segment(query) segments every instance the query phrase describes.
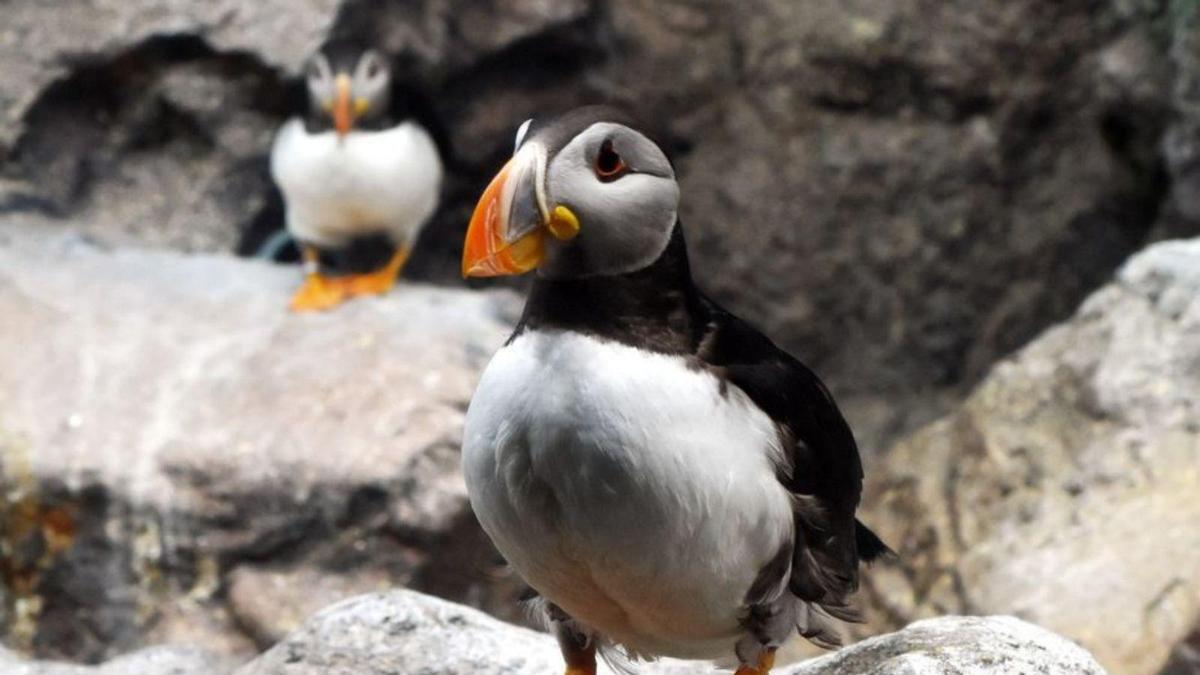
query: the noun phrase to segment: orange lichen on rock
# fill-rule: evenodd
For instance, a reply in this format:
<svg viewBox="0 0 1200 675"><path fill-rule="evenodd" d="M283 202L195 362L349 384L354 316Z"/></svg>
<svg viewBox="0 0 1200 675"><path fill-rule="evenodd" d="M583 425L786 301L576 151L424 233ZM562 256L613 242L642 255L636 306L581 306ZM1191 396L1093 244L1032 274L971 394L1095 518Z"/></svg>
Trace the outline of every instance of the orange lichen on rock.
<svg viewBox="0 0 1200 675"><path fill-rule="evenodd" d="M0 582L6 592L1 596L5 605L0 616L0 623L10 635L10 646L27 650L31 647L38 617L43 603L37 592L42 573L51 567L59 556L73 545L76 533L76 516L72 506L44 502L30 468L26 445L0 429L0 510Z"/></svg>

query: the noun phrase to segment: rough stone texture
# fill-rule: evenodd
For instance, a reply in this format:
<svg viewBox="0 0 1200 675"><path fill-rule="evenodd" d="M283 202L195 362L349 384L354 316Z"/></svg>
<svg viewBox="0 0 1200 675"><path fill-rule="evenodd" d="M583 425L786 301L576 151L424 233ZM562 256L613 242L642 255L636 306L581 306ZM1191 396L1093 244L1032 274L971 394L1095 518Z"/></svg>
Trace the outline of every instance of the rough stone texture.
<svg viewBox="0 0 1200 675"><path fill-rule="evenodd" d="M0 511L4 599L0 623L8 625L8 640L43 655L93 661L157 638L209 644L247 614L225 610L226 573L236 565L250 573L258 564L288 573L312 566L328 576L351 575L426 588L513 612L512 598L493 600L495 555L469 513L457 460L462 417L480 368L508 334L518 303L514 295L403 285L384 298L351 303L335 313L302 317L285 311L288 295L299 282L297 269L228 258L124 250L107 253L69 236L8 224L0 234L0 480L6 489ZM429 561L455 555L454 571Z"/></svg>
<svg viewBox="0 0 1200 675"><path fill-rule="evenodd" d="M1057 674L1102 675L1105 671L1088 652L1069 640L1034 625L1009 616L973 617L950 616L916 622L899 632L869 639L830 655L783 670L785 675L807 675L853 673L868 675L907 675L976 674L1000 675Z"/></svg>
<svg viewBox="0 0 1200 675"><path fill-rule="evenodd" d="M1047 332L1014 357L1000 363L960 409L898 445L870 473L864 518L901 554L899 566L882 566L869 576L877 614L874 626L900 625L918 617L944 613L1011 613L1054 630L1085 645L1112 671L1134 675L1160 672L1173 646L1185 639L1200 619L1200 413L1200 239L1156 244L1127 262L1113 283L1088 298L1070 322Z"/></svg>
<svg viewBox="0 0 1200 675"><path fill-rule="evenodd" d="M409 591L360 596L333 606L310 619L305 626L257 659L235 672L239 675L366 675L390 673L436 673L442 675L543 675L561 670L561 658L551 637L499 622L471 609ZM864 675L1007 674L1073 675L1100 674L1104 672L1085 651L1065 639L1011 617L966 618L946 617L917 623L901 631L868 640L819 659L775 670L780 675L816 675L859 673ZM694 663L666 661L638 666L645 675L682 675L710 671ZM601 674L612 675L602 663Z"/></svg>
<svg viewBox="0 0 1200 675"><path fill-rule="evenodd" d="M100 0L83 3L67 2L6 2L4 27L0 28L0 110L5 111L0 123L0 148L9 146L21 132L23 119L48 85L92 63L103 62L151 38L176 35L198 35L218 50L252 53L267 64L295 71L323 39L334 18L340 0L303 0L295 2L189 2L185 0L140 0L136 4L114 0Z"/></svg>
<svg viewBox="0 0 1200 675"><path fill-rule="evenodd" d="M296 629L312 614L343 599L371 591L388 590L393 584L391 577L381 570L356 570L352 576L309 568L280 571L259 569L249 566L235 568L228 576L228 599L231 611L239 624L263 649L268 648Z"/></svg>
<svg viewBox="0 0 1200 675"><path fill-rule="evenodd" d="M375 36L394 53L451 155L445 206L421 242L407 274L420 279L456 280L463 225L478 194L511 146L512 132L523 119L589 102L612 101L634 109L676 155L685 197L684 212L703 284L818 368L847 407L868 452L942 409L999 358L1066 314L1148 238L1200 230L1195 194L1197 109L1196 6L1191 0L1008 0L957 4L917 0L727 0L707 3L649 0L412 0L237 3L127 2L60 3L9 0L0 45L0 99L3 103L0 209L42 209L107 242L140 242L188 250L253 250L280 221L268 188L264 161L272 130L288 114L297 63L325 34Z"/></svg>
<svg viewBox="0 0 1200 675"><path fill-rule="evenodd" d="M6 675L226 675L233 670L234 665L226 658L194 648L186 647L159 646L146 649L111 660L101 665L92 667L44 661L28 661L0 647L0 665Z"/></svg>
<svg viewBox="0 0 1200 675"><path fill-rule="evenodd" d="M238 242L238 227L252 221L271 201L265 154L276 127L291 106L287 80L327 35L340 4L339 0L303 0L295 2L215 2L102 0L98 2L6 2L0 40L0 168L10 179L0 182L0 209L35 209L63 216L82 212L78 228L118 243L143 243L185 250L231 250Z"/></svg>
<svg viewBox="0 0 1200 675"><path fill-rule="evenodd" d="M409 591L399 590L356 597L328 608L306 622L302 628L238 671L236 675L373 675L387 673L459 673L475 675L516 675L520 673L551 673L561 669L561 660L550 636L508 625L466 607Z"/></svg>

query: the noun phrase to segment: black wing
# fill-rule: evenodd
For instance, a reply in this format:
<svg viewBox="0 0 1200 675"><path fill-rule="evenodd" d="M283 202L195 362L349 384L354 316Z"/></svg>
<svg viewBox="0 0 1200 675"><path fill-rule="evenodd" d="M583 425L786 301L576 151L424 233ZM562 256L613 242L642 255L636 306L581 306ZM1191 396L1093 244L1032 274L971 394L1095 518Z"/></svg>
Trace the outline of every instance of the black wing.
<svg viewBox="0 0 1200 675"><path fill-rule="evenodd" d="M789 589L801 599L819 605L835 617L853 618L848 597L857 589L859 561L869 562L891 552L877 536L854 518L861 494L863 472L857 445L850 429L825 385L810 369L778 347L769 338L704 296L699 299L708 321L696 356L744 393L776 423L787 457L778 472L780 482L795 496L795 535Z"/></svg>

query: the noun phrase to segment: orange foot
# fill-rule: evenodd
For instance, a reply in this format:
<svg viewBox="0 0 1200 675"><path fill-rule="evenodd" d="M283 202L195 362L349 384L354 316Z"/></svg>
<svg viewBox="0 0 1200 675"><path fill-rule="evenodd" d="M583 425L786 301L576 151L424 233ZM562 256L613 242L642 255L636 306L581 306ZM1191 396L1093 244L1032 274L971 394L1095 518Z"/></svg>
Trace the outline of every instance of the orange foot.
<svg viewBox="0 0 1200 675"><path fill-rule="evenodd" d="M560 639L560 645L566 665L565 675L596 675L596 648L594 642L581 637L579 640L573 639L564 640Z"/></svg>
<svg viewBox="0 0 1200 675"><path fill-rule="evenodd" d="M380 295L390 290L394 285L408 257L408 250L403 247L398 247L390 260L383 268L371 273L346 277L345 282L349 296Z"/></svg>
<svg viewBox="0 0 1200 675"><path fill-rule="evenodd" d="M743 664L737 670L735 675L768 675L774 665L775 655L775 649L771 648L763 651L759 658L757 665L753 667Z"/></svg>
<svg viewBox="0 0 1200 675"><path fill-rule="evenodd" d="M331 279L323 276L319 273L311 273L306 276L305 282L292 298L289 306L292 311L299 312L322 311L336 306L351 296L346 280L340 279Z"/></svg>

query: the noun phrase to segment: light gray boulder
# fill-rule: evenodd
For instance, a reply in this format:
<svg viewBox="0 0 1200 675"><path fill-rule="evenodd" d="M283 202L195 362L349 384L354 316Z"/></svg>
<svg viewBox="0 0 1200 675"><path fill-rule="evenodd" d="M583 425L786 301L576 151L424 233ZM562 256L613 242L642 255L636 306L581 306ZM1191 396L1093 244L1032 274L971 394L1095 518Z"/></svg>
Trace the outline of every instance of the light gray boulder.
<svg viewBox="0 0 1200 675"><path fill-rule="evenodd" d="M552 637L506 624L474 610L409 591L398 590L352 598L318 613L296 632L252 662L236 671L236 675L380 675L396 673L411 675L539 675L562 672L562 661ZM863 675L1029 675L1101 675L1104 671L1084 649L1043 629L1011 617L947 617L919 622L898 632L873 638L826 656L795 665L777 667L777 675L830 675L852 673ZM715 671L701 664L668 660L640 665L637 670L646 675L681 675ZM601 673L612 674L603 664Z"/></svg>
<svg viewBox="0 0 1200 675"><path fill-rule="evenodd" d="M228 658L195 648L179 646L156 646L118 657L98 666L84 666L59 662L26 660L0 646L0 671L7 675L227 675L234 668Z"/></svg>
<svg viewBox="0 0 1200 675"><path fill-rule="evenodd" d="M0 458L7 504L3 534L15 581L0 605L0 623L11 640L49 657L94 660L156 642L196 643L234 654L254 653L238 621L258 622L250 637L268 641L293 624L277 609L296 606L307 615L310 594L324 602L385 585L409 585L488 605L496 586L492 548L472 520L458 463L462 419L480 368L507 336L519 304L510 292L487 293L402 283L385 297L359 300L324 315L296 315L285 309L300 278L298 269L224 257L127 250L104 252L74 237L0 226ZM254 609L236 584L229 608L224 592L234 568L251 577L258 566L305 583L263 586L273 605ZM341 576L379 580L369 587L338 581ZM515 608L508 598L490 604Z"/></svg>
<svg viewBox="0 0 1200 675"><path fill-rule="evenodd" d="M1155 244L1125 263L1113 282L1090 297L1071 320L1046 332L1022 351L997 365L961 409L905 440L868 471L864 518L901 554L894 565L880 565L867 576L876 613L869 627L879 630L940 613L1011 613L1052 629L1084 645L1113 672L1150 675L1161 671L1171 652L1200 622L1200 397L1200 239Z"/></svg>

